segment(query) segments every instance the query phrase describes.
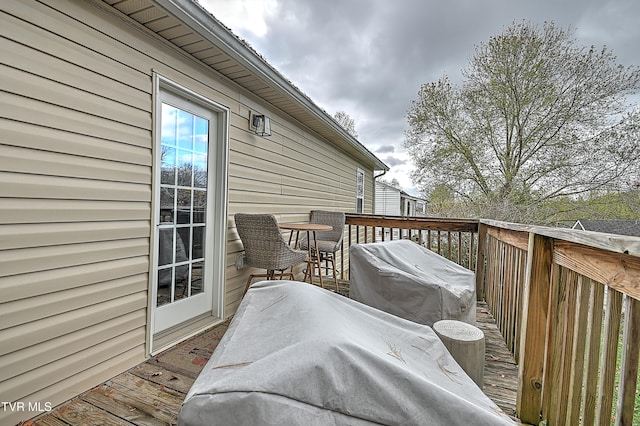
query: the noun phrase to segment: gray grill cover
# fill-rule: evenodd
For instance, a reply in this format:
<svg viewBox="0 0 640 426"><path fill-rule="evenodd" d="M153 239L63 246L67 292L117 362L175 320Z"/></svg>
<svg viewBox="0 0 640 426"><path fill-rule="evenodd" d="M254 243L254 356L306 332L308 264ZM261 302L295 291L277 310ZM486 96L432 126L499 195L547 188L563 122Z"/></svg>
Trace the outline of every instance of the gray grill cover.
<svg viewBox="0 0 640 426"><path fill-rule="evenodd" d="M475 282L475 273L447 259L428 249L408 240L396 240L387 242L354 245L350 247L350 297L365 304L412 321L431 326L441 319L458 320L474 324L476 307Z"/></svg>
<svg viewBox="0 0 640 426"><path fill-rule="evenodd" d="M404 320L309 284L292 281L263 281L253 285L246 294L227 332L188 393L179 413L179 425L362 425L377 424L400 425L490 425L513 424L458 366L431 328Z"/></svg>

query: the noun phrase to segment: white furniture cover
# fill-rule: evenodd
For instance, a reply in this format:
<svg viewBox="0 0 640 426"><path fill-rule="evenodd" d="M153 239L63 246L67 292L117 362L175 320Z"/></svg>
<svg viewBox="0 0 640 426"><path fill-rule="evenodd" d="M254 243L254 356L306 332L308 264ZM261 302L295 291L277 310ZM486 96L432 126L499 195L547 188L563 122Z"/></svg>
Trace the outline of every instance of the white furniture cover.
<svg viewBox="0 0 640 426"><path fill-rule="evenodd" d="M431 326L439 320L458 320L475 324L476 303L475 284L475 273L409 240L395 240L386 242L354 245L350 247L350 297L365 304L412 321Z"/></svg>
<svg viewBox="0 0 640 426"><path fill-rule="evenodd" d="M185 398L179 414L178 425L323 425L492 425L513 424L459 367L430 327L407 321L312 285L295 281L263 281L253 285L246 294L226 333Z"/></svg>

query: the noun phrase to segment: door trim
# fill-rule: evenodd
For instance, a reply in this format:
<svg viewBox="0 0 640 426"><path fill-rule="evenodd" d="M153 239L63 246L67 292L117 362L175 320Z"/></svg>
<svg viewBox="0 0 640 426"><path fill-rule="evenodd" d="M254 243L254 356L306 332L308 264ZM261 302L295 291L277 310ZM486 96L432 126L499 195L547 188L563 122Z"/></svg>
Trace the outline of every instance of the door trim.
<svg viewBox="0 0 640 426"><path fill-rule="evenodd" d="M158 350L154 346L154 330L156 295L156 278L157 248L156 229L159 223L157 190L160 178L158 155L161 120L161 92L167 92L187 100L216 113L216 133L214 137L217 143L210 151L214 156L214 173L211 180L211 223L207 223L206 238L213 243L212 251L215 255L209 260L212 271L212 309L210 313L212 325L224 316L224 302L226 270L225 264L226 252L228 193L229 120L230 114L229 108L217 102L179 84L153 71L153 97L152 116L153 120L152 137L152 182L151 221L149 253L149 270L146 339L147 357ZM191 333L177 337L175 342L188 337Z"/></svg>

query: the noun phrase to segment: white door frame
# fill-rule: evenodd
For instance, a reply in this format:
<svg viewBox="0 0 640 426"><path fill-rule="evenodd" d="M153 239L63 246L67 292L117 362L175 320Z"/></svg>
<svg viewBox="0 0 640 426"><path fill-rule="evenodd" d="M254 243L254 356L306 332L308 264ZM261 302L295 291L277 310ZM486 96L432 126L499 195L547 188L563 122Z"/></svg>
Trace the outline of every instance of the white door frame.
<svg viewBox="0 0 640 426"><path fill-rule="evenodd" d="M150 250L149 281L149 294L147 324L147 346L149 355L156 349L153 345L153 336L156 331L156 319L158 243L158 227L160 223L159 210L160 168L160 146L162 103L164 93L179 97L184 104L192 104L197 108L204 108L215 114L215 134L209 136L217 142L209 148L209 167L207 193L207 216L205 240L207 247L205 258L205 279L212 283L211 301L212 305L211 317L222 318L224 313L225 270L228 191L228 150L229 140L228 133L230 112L228 108L164 77L154 73L153 138L153 176Z"/></svg>

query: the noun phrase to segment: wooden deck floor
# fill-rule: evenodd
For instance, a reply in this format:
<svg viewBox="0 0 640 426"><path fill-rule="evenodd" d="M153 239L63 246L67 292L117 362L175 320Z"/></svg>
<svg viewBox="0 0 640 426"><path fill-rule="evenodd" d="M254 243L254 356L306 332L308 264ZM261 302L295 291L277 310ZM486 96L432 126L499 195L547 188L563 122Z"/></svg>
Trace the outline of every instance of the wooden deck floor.
<svg viewBox="0 0 640 426"><path fill-rule="evenodd" d="M518 370L514 358L508 350L502 336L497 328L496 323L489 310L486 303L478 303L476 319L477 325L485 334L485 363L483 387L484 393L491 399L507 414L517 421L519 421L515 415L515 409L517 394L517 380Z"/></svg>
<svg viewBox="0 0 640 426"><path fill-rule="evenodd" d="M66 403L47 414L36 418L26 424L36 426L94 425L175 425L180 405L191 385L211 355L227 328L228 323L224 323L182 343L177 346L154 357L145 362ZM477 310L478 326L485 332L486 358L484 384L484 392L506 413L514 418L517 380L517 368L513 358L506 347L485 304L479 304Z"/></svg>

